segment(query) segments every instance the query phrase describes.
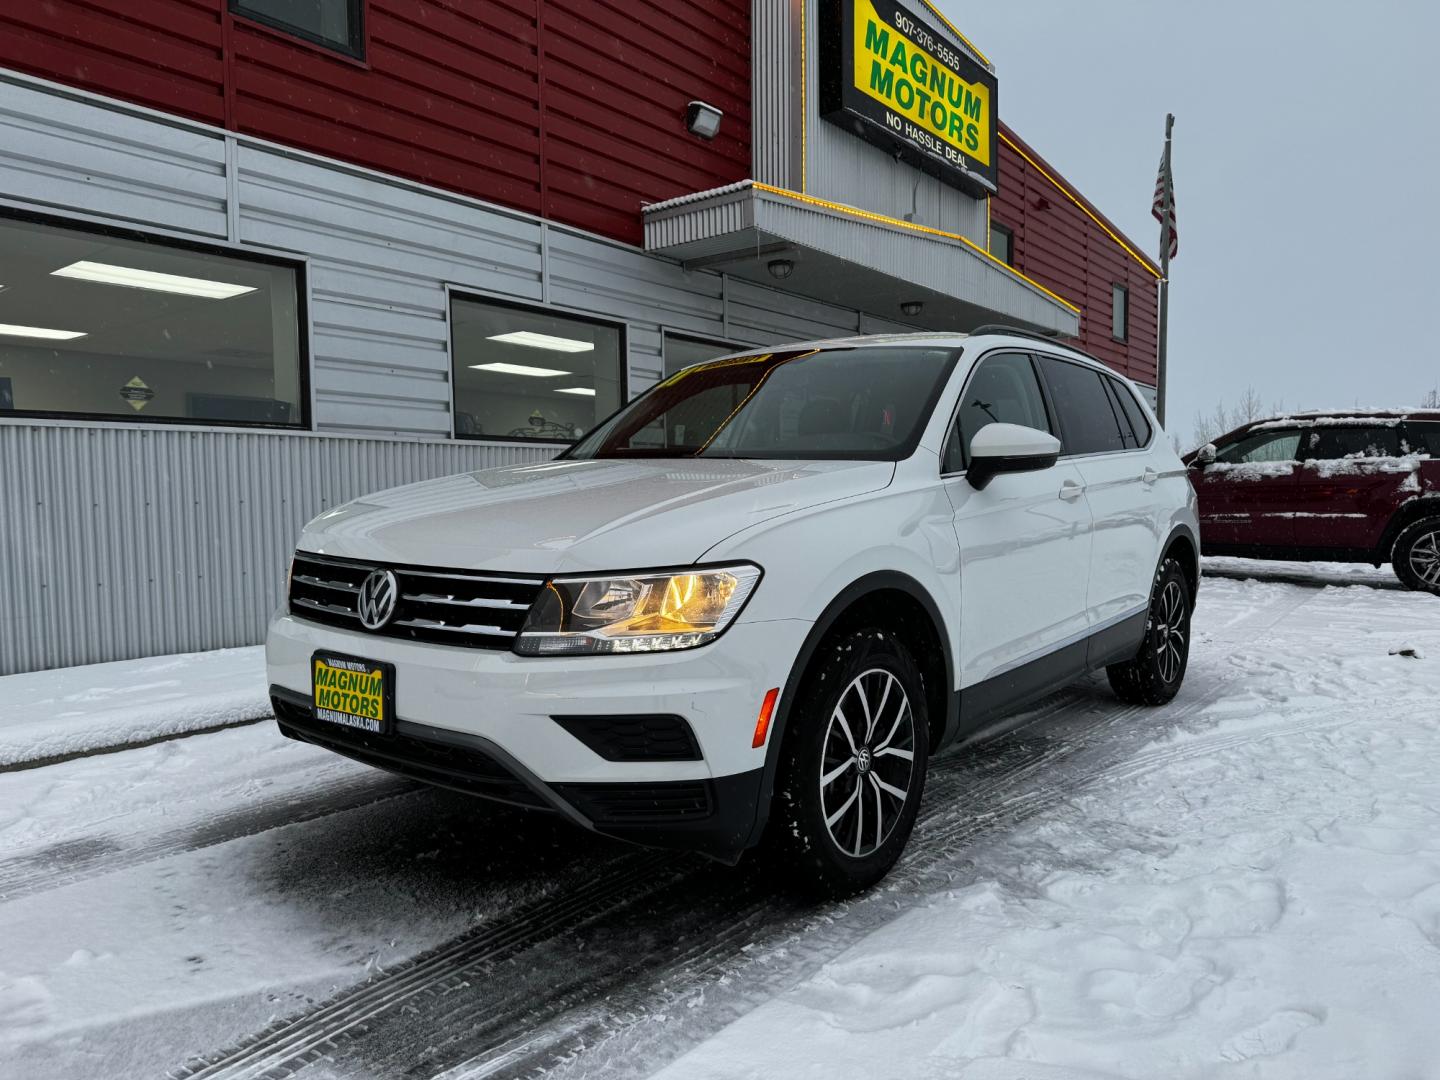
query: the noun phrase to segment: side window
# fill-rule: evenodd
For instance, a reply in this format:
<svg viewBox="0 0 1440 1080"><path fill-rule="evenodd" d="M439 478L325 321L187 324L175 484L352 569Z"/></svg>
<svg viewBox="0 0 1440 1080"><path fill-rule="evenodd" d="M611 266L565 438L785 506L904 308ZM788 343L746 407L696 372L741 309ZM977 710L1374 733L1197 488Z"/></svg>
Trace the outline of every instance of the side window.
<svg viewBox="0 0 1440 1080"><path fill-rule="evenodd" d="M1303 434L1299 456L1301 460L1333 460L1353 458L1395 457L1400 451L1398 427L1349 425L1329 428L1315 428Z"/></svg>
<svg viewBox="0 0 1440 1080"><path fill-rule="evenodd" d="M973 435L989 424L999 422L1015 424L1053 433L1031 358L1024 353L1005 353L986 356L973 373L963 395L955 423L952 427L942 465L943 472L953 472L965 467Z"/></svg>
<svg viewBox="0 0 1440 1080"><path fill-rule="evenodd" d="M1101 373L1089 367L1043 356L1041 362L1062 431L1062 454L1079 455L1123 450L1125 442Z"/></svg>
<svg viewBox="0 0 1440 1080"><path fill-rule="evenodd" d="M1148 445L1152 432L1151 426L1142 408L1131 390L1121 380L1106 376L1115 400L1119 407L1118 415L1121 420L1122 434L1127 436L1127 445L1133 445L1136 449ZM1133 434L1134 444L1128 444L1129 434Z"/></svg>
<svg viewBox="0 0 1440 1080"><path fill-rule="evenodd" d="M1301 432L1294 429L1257 431L1219 449L1216 456L1217 462L1232 464L1259 462L1294 462L1301 443Z"/></svg>
<svg viewBox="0 0 1440 1080"><path fill-rule="evenodd" d="M1409 422L1406 427L1404 440L1405 444L1402 448L1403 453L1427 455L1435 459L1440 459L1440 422Z"/></svg>

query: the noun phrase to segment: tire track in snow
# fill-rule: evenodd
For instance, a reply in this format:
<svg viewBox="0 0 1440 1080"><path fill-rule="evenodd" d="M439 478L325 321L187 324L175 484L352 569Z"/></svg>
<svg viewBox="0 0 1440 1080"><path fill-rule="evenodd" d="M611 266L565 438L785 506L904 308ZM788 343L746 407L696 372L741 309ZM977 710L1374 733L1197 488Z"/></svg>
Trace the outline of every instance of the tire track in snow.
<svg viewBox="0 0 1440 1080"><path fill-rule="evenodd" d="M947 753L933 763L914 841L894 875L870 894L818 914L775 892L773 882L756 873L718 870L672 854L643 852L625 856L577 896L546 899L461 935L217 1053L188 1062L170 1073L171 1080L275 1080L319 1063L341 1075L444 1075L447 1080L535 1075L574 1061L588 1049L623 1042L624 1072L641 1075L686 1049L633 1038L655 1014L706 993L704 1021L686 1029L690 1045L759 1004L742 985L758 940L787 951L785 982L795 981L935 887L943 887L972 841L987 831L1014 825L1073 797L1088 786L1132 779L1186 757L1215 751L1203 738L1146 757L1148 767L1119 771L1134 754L1113 745L1113 732L1145 717L1131 738L1151 742L1157 724L1174 725L1200 716L1242 672L1221 670L1204 693L1161 710L1121 706L1090 688L1068 690L1026 713L1013 729L989 742ZM1318 593L1299 591L1241 615L1225 627L1227 638L1256 638L1286 621ZM1078 704L1090 720L1078 737L1052 739L1036 754L1034 729L1074 711ZM1112 753L1075 783L1039 786L1053 767L1109 746ZM595 943L620 942L594 961ZM829 926L823 941L809 930ZM760 1001L777 991L772 981Z"/></svg>
<svg viewBox="0 0 1440 1080"><path fill-rule="evenodd" d="M418 783L373 770L318 788L295 789L282 797L256 805L214 814L145 838L130 846L105 835L68 840L0 862L0 903L188 852L196 851L293 824L311 821L423 790Z"/></svg>

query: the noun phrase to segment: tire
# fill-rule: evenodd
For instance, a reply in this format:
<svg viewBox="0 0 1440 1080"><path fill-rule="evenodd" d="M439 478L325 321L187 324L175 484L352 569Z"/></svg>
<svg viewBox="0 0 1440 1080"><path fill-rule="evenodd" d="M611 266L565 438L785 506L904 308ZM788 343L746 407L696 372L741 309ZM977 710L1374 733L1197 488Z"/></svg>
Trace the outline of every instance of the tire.
<svg viewBox="0 0 1440 1080"><path fill-rule="evenodd" d="M1107 675L1113 691L1124 703L1157 706L1172 701L1182 684L1187 667L1190 640L1191 598L1188 581L1178 560L1167 555L1158 569L1153 587L1144 641L1134 659L1106 667Z"/></svg>
<svg viewBox="0 0 1440 1080"><path fill-rule="evenodd" d="M796 701L781 749L774 804L766 845L774 863L798 891L817 898L840 898L859 892L880 880L894 865L910 837L923 791L929 752L929 722L923 679L911 654L891 632L874 627L837 634L822 647Z"/></svg>
<svg viewBox="0 0 1440 1080"><path fill-rule="evenodd" d="M1392 552L1392 565L1398 578L1409 589L1440 595L1440 517L1428 517L1412 523L1402 530L1397 537Z"/></svg>

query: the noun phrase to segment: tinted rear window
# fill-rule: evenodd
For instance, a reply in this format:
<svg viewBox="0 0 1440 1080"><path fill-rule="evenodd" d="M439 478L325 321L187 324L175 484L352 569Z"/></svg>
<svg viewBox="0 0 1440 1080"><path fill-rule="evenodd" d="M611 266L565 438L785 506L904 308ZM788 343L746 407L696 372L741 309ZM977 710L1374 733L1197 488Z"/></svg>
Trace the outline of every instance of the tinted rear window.
<svg viewBox="0 0 1440 1080"><path fill-rule="evenodd" d="M1329 428L1319 427L1306 431L1301 441L1299 460L1332 460L1353 457L1373 458L1398 456L1400 449L1399 433L1396 426L1378 426L1345 425Z"/></svg>
<svg viewBox="0 0 1440 1080"><path fill-rule="evenodd" d="M1120 427L1100 373L1091 368L1043 356L1041 362L1062 431L1063 454L1076 455L1123 450L1125 446Z"/></svg>
<svg viewBox="0 0 1440 1080"><path fill-rule="evenodd" d="M1122 435L1128 436L1133 433L1133 446L1138 448L1148 445L1151 434L1151 426L1133 392L1119 379L1107 377L1112 391L1120 409L1120 417L1122 424Z"/></svg>
<svg viewBox="0 0 1440 1080"><path fill-rule="evenodd" d="M1407 453L1426 454L1433 458L1440 459L1440 422L1411 422L1407 425L1404 437L1405 445L1402 449Z"/></svg>

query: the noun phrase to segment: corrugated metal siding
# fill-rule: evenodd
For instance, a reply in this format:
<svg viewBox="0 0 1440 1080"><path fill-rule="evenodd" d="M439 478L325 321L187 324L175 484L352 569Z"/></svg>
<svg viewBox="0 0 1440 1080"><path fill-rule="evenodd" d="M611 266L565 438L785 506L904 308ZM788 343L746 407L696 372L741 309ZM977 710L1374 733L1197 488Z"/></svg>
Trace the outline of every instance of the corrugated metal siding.
<svg viewBox="0 0 1440 1080"><path fill-rule="evenodd" d="M538 0L477 0L461 5L429 0L368 0L366 12L369 47L366 68L326 54L242 18L232 18L230 66L234 93L233 129L535 212L541 211Z"/></svg>
<svg viewBox="0 0 1440 1080"><path fill-rule="evenodd" d="M369 0L365 6L368 50L363 65L230 13L226 0L47 0L3 6L0 12L0 65L534 213L629 242L639 242L641 204L745 178L750 172L750 0ZM707 100L727 114L720 136L707 143L684 128L684 106L693 98Z"/></svg>
<svg viewBox="0 0 1440 1080"><path fill-rule="evenodd" d="M1001 140L1000 194L992 202L992 220L1013 229L1015 267L1082 308L1079 345L1136 381L1155 384L1158 310L1157 278L1129 254L1052 181L1030 166L1016 149ZM1112 340L1112 285L1116 282L1127 286L1129 293L1129 339L1123 343ZM1031 151L1026 151L1048 174L1063 182L1061 175Z"/></svg>
<svg viewBox="0 0 1440 1080"><path fill-rule="evenodd" d="M101 93L116 94L150 107L217 124L224 122L224 75L221 0L22 0L0 5L0 65L51 78Z"/></svg>
<svg viewBox="0 0 1440 1080"><path fill-rule="evenodd" d="M641 241L641 205L748 177L751 161L750 0L546 0L541 6L541 97L544 144L544 216L632 243ZM686 103L696 98L720 108L725 114L719 135L709 142L690 135L684 125Z"/></svg>
<svg viewBox="0 0 1440 1080"><path fill-rule="evenodd" d="M23 85L0 81L0 196L46 208L82 207L112 218L218 237L226 235L226 186L224 172L224 140L221 135L103 110Z"/></svg>
<svg viewBox="0 0 1440 1080"><path fill-rule="evenodd" d="M800 65L797 44L799 17L799 3L773 0L753 0L751 13L753 46L752 79L753 123L752 178L791 190L800 188L800 128L801 120Z"/></svg>
<svg viewBox="0 0 1440 1080"><path fill-rule="evenodd" d="M262 640L267 619L280 600L288 557L303 522L326 508L375 490L451 473L553 456L554 448L330 438L232 431L27 424L0 424L0 598L0 673L256 643Z"/></svg>

